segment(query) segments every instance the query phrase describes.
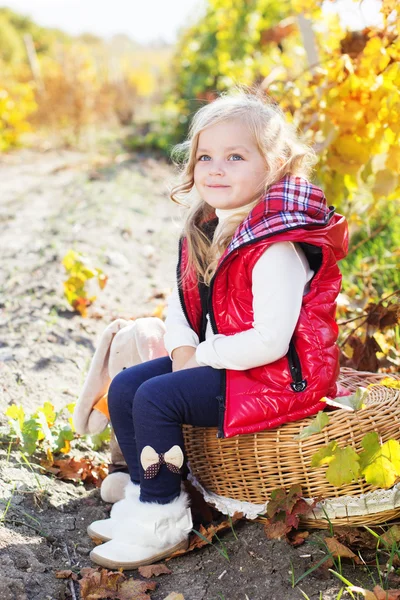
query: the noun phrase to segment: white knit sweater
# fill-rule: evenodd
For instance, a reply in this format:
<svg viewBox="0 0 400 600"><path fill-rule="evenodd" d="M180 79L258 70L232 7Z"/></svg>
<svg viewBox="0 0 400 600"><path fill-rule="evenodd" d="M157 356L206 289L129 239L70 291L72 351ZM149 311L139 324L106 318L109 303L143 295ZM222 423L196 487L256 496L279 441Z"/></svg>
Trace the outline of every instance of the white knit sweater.
<svg viewBox="0 0 400 600"><path fill-rule="evenodd" d="M314 275L301 248L297 243L287 242L276 242L267 248L253 268L252 277L253 312L254 318L251 329L231 335L213 334L207 314L206 340L199 344L199 338L189 325L181 307L177 286L176 284L168 300L168 309L165 323L167 331L164 337L165 347L171 359L172 351L181 346L191 346L196 348L196 360L200 366L210 366L217 369L227 368L237 370L244 370L273 362L286 354L299 316L303 296L308 290L308 283ZM215 209L220 222L235 213L235 209Z"/></svg>

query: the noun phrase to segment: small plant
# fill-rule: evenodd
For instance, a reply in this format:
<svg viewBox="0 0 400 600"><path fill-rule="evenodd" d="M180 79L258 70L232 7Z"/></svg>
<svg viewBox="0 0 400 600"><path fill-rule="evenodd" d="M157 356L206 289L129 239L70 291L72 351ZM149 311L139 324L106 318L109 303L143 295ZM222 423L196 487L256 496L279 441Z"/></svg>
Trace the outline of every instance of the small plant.
<svg viewBox="0 0 400 600"><path fill-rule="evenodd" d="M74 404L69 404L63 410L56 413L53 406L50 402L46 402L31 416L26 415L23 406L14 404L8 407L4 415L8 416L11 431L9 432L20 442L20 448L23 454L32 455L39 448L47 454L55 452L68 453L70 449L70 443L74 436L71 418L74 406ZM70 418L68 424L60 424L60 416L65 410L68 413Z"/></svg>
<svg viewBox="0 0 400 600"><path fill-rule="evenodd" d="M10 436L14 441L19 443L19 447L23 455L31 456L36 453L44 453L48 460L52 460L54 453L69 454L71 449L71 442L77 437L74 430L72 419L75 403L68 404L61 410L56 412L51 402L46 402L31 415L26 415L23 406L14 404L8 407L5 413L9 420ZM98 435L89 437L87 441L93 450L97 450L110 439L110 431L108 427L104 432ZM65 417L67 415L67 423Z"/></svg>
<svg viewBox="0 0 400 600"><path fill-rule="evenodd" d="M259 517L266 520L265 529L266 536L270 539L285 537L288 542L295 546L300 545L308 535L308 532L298 532L292 530L297 530L300 522L300 516L304 516L312 512L314 507L322 498L316 498L310 505L302 496L302 489L300 485L295 484L290 487L288 492L283 488L278 488L272 491L267 507L267 519L262 515Z"/></svg>
<svg viewBox="0 0 400 600"><path fill-rule="evenodd" d="M98 284L101 290L105 287L108 278L101 269L91 266L89 259L80 253L70 250L64 257L62 262L69 276L64 283L64 290L66 299L72 307L84 317L87 316L87 308L95 301L96 296L88 297L88 293L86 287L87 281L93 278L97 278Z"/></svg>

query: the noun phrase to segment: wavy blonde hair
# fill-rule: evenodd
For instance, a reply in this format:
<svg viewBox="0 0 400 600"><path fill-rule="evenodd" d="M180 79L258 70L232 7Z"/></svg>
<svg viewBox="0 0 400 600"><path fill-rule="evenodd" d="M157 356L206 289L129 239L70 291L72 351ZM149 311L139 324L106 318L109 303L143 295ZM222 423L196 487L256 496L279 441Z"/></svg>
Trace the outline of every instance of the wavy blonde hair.
<svg viewBox="0 0 400 600"><path fill-rule="evenodd" d="M171 152L171 159L179 171L178 184L172 187L169 196L172 201L188 209L182 233L187 238L188 250L188 265L181 277L182 281L186 276L193 265L198 279L208 286L216 270L219 258L225 250L238 226L266 193L270 186L289 174L308 179L317 160L314 150L301 141L294 126L285 120L284 113L273 100L267 97L261 88L237 85L230 91L221 93L216 99L200 108L194 115L189 128L187 140L174 146ZM238 118L249 127L260 153L265 159L265 177L261 187L250 202L239 212L219 225L215 231L213 239L209 239L201 226L203 222L215 216L215 209L200 198L191 198L194 186L194 172L199 135L206 128L221 122ZM189 199L189 203L181 202L181 197Z"/></svg>

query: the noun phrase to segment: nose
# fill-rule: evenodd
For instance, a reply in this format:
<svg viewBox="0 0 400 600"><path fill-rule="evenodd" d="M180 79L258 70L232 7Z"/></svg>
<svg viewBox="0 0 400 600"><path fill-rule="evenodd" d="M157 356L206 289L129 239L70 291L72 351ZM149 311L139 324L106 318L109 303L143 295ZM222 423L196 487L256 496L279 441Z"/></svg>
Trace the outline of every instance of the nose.
<svg viewBox="0 0 400 600"><path fill-rule="evenodd" d="M212 175L219 174L223 174L224 172L222 165L223 164L216 160L212 161L208 161L210 162L209 170L209 174Z"/></svg>

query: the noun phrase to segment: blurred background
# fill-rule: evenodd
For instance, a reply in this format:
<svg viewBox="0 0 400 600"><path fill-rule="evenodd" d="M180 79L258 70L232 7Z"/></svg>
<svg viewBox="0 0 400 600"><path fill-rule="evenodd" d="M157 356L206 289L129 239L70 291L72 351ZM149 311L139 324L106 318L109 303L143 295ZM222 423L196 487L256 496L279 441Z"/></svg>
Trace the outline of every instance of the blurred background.
<svg viewBox="0 0 400 600"><path fill-rule="evenodd" d="M150 0L144 2L89 0L7 0L0 9L0 158L24 147L44 151L54 148L72 148L108 156L144 152L168 162L171 146L184 139L192 114L202 105L237 83L260 85L276 101L320 155L313 180L324 189L329 202L348 217L351 235L350 255L342 263L344 286L339 309L343 325L352 327L343 348L346 354L342 361L358 368L397 368L400 335L398 321L398 292L400 288L400 222L399 218L400 130L400 68L399 5L393 0L336 1L300 0ZM358 336L350 335L356 327Z"/></svg>

